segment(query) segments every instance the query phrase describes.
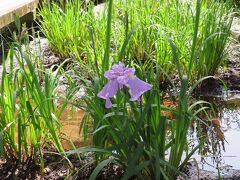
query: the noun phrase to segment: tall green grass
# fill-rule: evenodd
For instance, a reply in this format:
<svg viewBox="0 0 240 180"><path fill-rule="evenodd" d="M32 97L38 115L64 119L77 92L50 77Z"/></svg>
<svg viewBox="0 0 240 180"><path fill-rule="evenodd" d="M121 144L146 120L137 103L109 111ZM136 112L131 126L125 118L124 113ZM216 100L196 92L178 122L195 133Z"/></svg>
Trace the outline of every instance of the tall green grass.
<svg viewBox="0 0 240 180"><path fill-rule="evenodd" d="M45 29L45 27L59 27L56 29L54 28L43 31L45 32L45 36L48 37L54 49L59 55L64 56L70 56L70 52L74 52L74 49L77 49L81 52L77 55L80 56L82 50L80 45L87 37L86 31L87 27L85 27L84 22L82 19L86 19L85 23L87 23L87 19L88 18L83 16L87 13L81 13L80 11L81 3L75 3L76 7L70 3L67 3L65 9L66 7L66 14L64 14L64 11L60 9L59 5L54 3L52 6L49 2L41 11L41 15L47 19L49 19L49 22L45 20L45 24L43 24L42 28ZM79 45L75 46L74 45L77 40ZM55 14L51 13L51 11L56 13ZM84 45L87 46L87 44ZM71 47L71 49L68 48Z"/></svg>
<svg viewBox="0 0 240 180"><path fill-rule="evenodd" d="M129 51L129 57L139 63L143 63L154 58L164 71L171 75L176 74L176 68L171 49L168 45L168 39L170 36L176 45L179 56L179 61L183 68L184 74L188 71L191 55L188 53L193 44L192 39L196 12L195 1L176 1L158 0L160 1L142 0L115 0L112 9L112 22L111 27L112 29L110 47L111 56L115 59L120 58L118 53L128 33L134 29L134 34L131 40L131 46L126 46L126 51ZM85 9L81 8L78 1L69 1L64 9L56 4L50 5L46 2L40 10L41 26L45 35L49 40L52 48L62 56L71 56L83 63L93 63L96 59L101 66L101 60L104 56L105 34L105 30L107 19L107 7L103 9L102 15L94 15L93 5L90 5ZM198 35L197 40L196 49L197 53L191 71L192 79L197 79L209 75L213 75L224 60L224 51L230 31L232 19L231 14L232 10L227 3L220 1L202 1ZM91 49L94 43L94 53ZM93 36L89 32L89 25Z"/></svg>
<svg viewBox="0 0 240 180"><path fill-rule="evenodd" d="M228 5L220 3L212 3L208 5L209 9L206 9L203 13L202 17L202 21L200 25L200 29L201 33L199 36L201 42L200 47L196 50L198 51L195 66L195 72L197 72L198 78L210 75L215 75L219 67L223 62L225 54L225 50L229 35L232 22L232 16L231 11L227 11Z"/></svg>
<svg viewBox="0 0 240 180"><path fill-rule="evenodd" d="M86 63L93 62L94 55L91 49L92 44L90 40L89 27L90 25L94 30L94 34L98 37L95 42L95 46L99 48L95 52L98 56L104 55L99 50L103 48L104 41L104 37L103 28L106 23L100 19L95 18L93 12L93 5L88 6L88 10L82 9L81 2L79 1L67 1L64 7L60 6L56 3L51 4L47 1L42 4L39 14L41 23L40 26L44 34L48 39L53 50L63 57L71 57L75 59L81 60L82 64ZM96 28L95 24L99 25Z"/></svg>
<svg viewBox="0 0 240 180"><path fill-rule="evenodd" d="M62 67L59 67L54 73L51 68L43 72L35 66L37 56L34 56L29 50L23 49L21 45L15 44L13 49L12 47L3 63L3 71L1 75L0 96L0 155L9 160L21 162L28 160L37 160L42 157L43 144L48 141L51 141L55 146L58 152L64 154L64 150L58 136L58 130L60 127L59 118L60 116L57 105L57 94L56 90L58 86L58 80L59 78L58 73ZM17 63L17 67L13 67L13 62ZM43 74L43 77L38 75Z"/></svg>
<svg viewBox="0 0 240 180"><path fill-rule="evenodd" d="M87 81L83 76L81 72L77 72L78 79L85 88L86 94L79 105L85 112L81 128L85 133L85 137L92 138L93 146L80 148L67 153L83 153L87 151L93 151L96 168L89 179L95 179L102 168L111 162L120 165L125 169L123 179L134 177L146 179L175 179L179 175L185 177L181 171L194 152L198 150L201 144L195 146L192 150L188 149L188 130L193 120L201 121L198 113L206 109L204 101L196 101L190 96L195 86L200 82L199 78L215 74L218 68L223 61L224 50L230 31L232 20L231 14L232 10L223 1L173 1L161 0L157 1L145 0L122 0L109 0L102 15L94 15L91 4L87 9L83 10L77 1L71 1L63 8L55 4L44 4L40 12L42 30L53 48L63 56L70 56L80 61L83 68L87 66L91 68L93 72ZM136 68L136 75L143 80L153 85L153 89L143 95L139 102L129 102L129 95L124 88L112 100L114 106L110 109L106 109L103 102L97 95L106 82L104 72L111 68L111 65L122 60L127 66ZM169 108L163 105L162 93L159 88L160 84L167 79L171 81L172 74L177 74L180 81L180 88L178 92L175 88L177 103L176 107ZM166 111L172 113L173 117L165 116ZM89 123L93 127L90 132ZM198 80L195 85L193 80ZM191 89L190 84L193 84Z"/></svg>
<svg viewBox="0 0 240 180"><path fill-rule="evenodd" d="M194 61L190 63L191 55L189 52L193 45L193 35L195 24L196 7L194 5L196 1L169 1L162 0L158 1L116 1L116 9L120 9L127 12L128 18L128 25L130 29L136 26L140 26L133 38L129 55L138 61L143 62L150 59L157 59L160 66L170 75L177 71L174 60L172 58L171 48L169 47L167 38L170 37L176 45L179 56L179 61L183 68L185 74L188 70L189 66L193 66L191 74L194 80L209 75L214 75L224 59L224 51L230 31L232 20L231 10L227 3L211 1L201 1L201 12L199 20L199 27L196 46L197 53Z"/></svg>
<svg viewBox="0 0 240 180"><path fill-rule="evenodd" d="M123 60L126 65L136 69L136 75L143 80L153 85L153 89L143 95L139 102L131 102L129 95L124 88L112 99L113 105L111 109L106 109L103 100L96 96L106 82L103 76L104 72L110 68L111 63L109 43L111 40L111 19L115 16L110 15L114 0L110 0L108 6L108 23L106 27L106 40L105 55L101 63L105 65L92 69L99 69L101 73L99 75L95 74L88 80L83 79L80 72L77 77L82 83L86 90L86 96L83 97L82 102L79 107L84 108L85 112L81 127L87 137L92 139L93 146L89 147L84 147L68 152L69 154L76 153L83 153L89 151L94 152L95 162L96 167L89 179L95 179L102 168L110 163L121 165L124 169L124 174L122 179L136 178L145 179L175 179L178 175L186 177L181 171L195 151L199 149L200 145L195 146L193 150L188 149L188 141L187 136L190 125L193 120L201 120L197 114L205 109L204 104L208 102L200 101L196 101L191 97L191 93L201 79L191 88L189 86L190 79L197 52L198 35L201 27L200 21L201 15L201 0L197 1L195 14L193 17L192 41L191 46L188 51L188 67L186 71L180 60L181 53L178 50L177 46L171 38L164 37L167 41L166 46L171 50L172 60L176 66L179 77L181 81L180 90L177 94L177 106L171 108L163 106L163 97L162 93L159 89L159 85L162 78L162 68L158 63L158 59L148 59L144 62L139 63L139 58L135 59L132 55L130 47L134 47L134 38L137 33L134 28L126 34L124 42L119 51L119 57L124 57ZM167 116L164 112L168 112L172 113L172 117ZM89 124L93 126L90 132ZM202 104L201 108L197 107ZM182 157L185 153L185 158Z"/></svg>

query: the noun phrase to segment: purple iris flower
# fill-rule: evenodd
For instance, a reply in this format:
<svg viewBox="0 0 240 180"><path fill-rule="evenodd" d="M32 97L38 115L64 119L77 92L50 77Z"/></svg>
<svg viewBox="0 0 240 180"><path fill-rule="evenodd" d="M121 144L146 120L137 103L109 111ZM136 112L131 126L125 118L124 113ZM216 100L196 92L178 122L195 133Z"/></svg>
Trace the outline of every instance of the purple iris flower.
<svg viewBox="0 0 240 180"><path fill-rule="evenodd" d="M115 64L113 65L111 70L106 71L104 75L108 80L108 82L98 94L98 98L99 97L106 100L105 107L107 108L111 108L112 106L112 102L111 104L110 98L115 96L116 95L118 90L125 86L129 89L129 92L131 96L130 100L133 101L139 100L142 94L152 88L152 85L145 82L141 80L134 75L136 69L132 68L125 67L124 63L120 62L118 63L120 64Z"/></svg>

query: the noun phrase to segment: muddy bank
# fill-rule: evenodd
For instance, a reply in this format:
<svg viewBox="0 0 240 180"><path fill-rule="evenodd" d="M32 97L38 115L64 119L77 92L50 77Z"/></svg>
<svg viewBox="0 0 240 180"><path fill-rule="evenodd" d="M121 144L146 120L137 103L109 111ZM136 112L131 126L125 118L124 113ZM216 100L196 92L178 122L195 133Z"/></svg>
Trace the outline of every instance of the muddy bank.
<svg viewBox="0 0 240 180"><path fill-rule="evenodd" d="M87 153L79 157L75 155L72 155L68 157L71 162L71 165L67 163L67 161L57 154L53 147L45 147L43 151L44 165L44 169L41 169L40 162L35 162L32 160L19 164L15 161L16 162L6 162L2 159L0 159L0 179L3 180L40 180L44 179L49 180L62 180L66 179L85 180L89 179L90 175L94 168L92 153ZM108 180L117 180L122 178L124 173L123 169L119 166L110 164L104 167L97 178L97 180L105 179Z"/></svg>

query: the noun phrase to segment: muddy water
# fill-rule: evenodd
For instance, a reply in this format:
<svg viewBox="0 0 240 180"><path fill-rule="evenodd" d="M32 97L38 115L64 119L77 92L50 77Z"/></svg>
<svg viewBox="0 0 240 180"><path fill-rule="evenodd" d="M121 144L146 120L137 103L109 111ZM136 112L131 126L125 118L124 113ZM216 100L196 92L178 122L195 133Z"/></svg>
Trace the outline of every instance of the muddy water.
<svg viewBox="0 0 240 180"><path fill-rule="evenodd" d="M80 110L72 109L67 108L63 113L60 118L60 123L61 121L62 127L61 131L62 141L63 145L66 150L73 149L73 143L76 148L79 147L90 144L90 142L84 142L84 138L83 134L80 134L79 129L82 119L84 115L84 111Z"/></svg>

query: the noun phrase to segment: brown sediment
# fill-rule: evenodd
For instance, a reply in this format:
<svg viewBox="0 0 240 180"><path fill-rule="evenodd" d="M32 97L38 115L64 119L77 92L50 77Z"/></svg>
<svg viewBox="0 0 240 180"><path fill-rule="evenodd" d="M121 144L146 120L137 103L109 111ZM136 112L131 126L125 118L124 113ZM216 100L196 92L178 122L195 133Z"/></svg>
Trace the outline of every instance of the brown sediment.
<svg viewBox="0 0 240 180"><path fill-rule="evenodd" d="M92 140L88 139L87 138L87 142L84 141L84 137L83 133L80 133L80 126L85 112L82 110L77 109L73 110L68 108L66 108L62 114L60 118L60 122L62 126L61 130L60 128L60 132L62 139L62 141L64 149L69 150L74 148L73 145L77 148L83 146L90 145Z"/></svg>
<svg viewBox="0 0 240 180"><path fill-rule="evenodd" d="M175 101L170 99L164 99L162 103L162 105L168 108L173 108L174 110L177 106L177 105ZM174 120L175 118L175 114L172 112L165 110L161 110L161 115L164 116L169 119Z"/></svg>
<svg viewBox="0 0 240 180"><path fill-rule="evenodd" d="M213 120L212 118L212 123L214 127L220 127L221 125L221 120L218 118L214 118Z"/></svg>

